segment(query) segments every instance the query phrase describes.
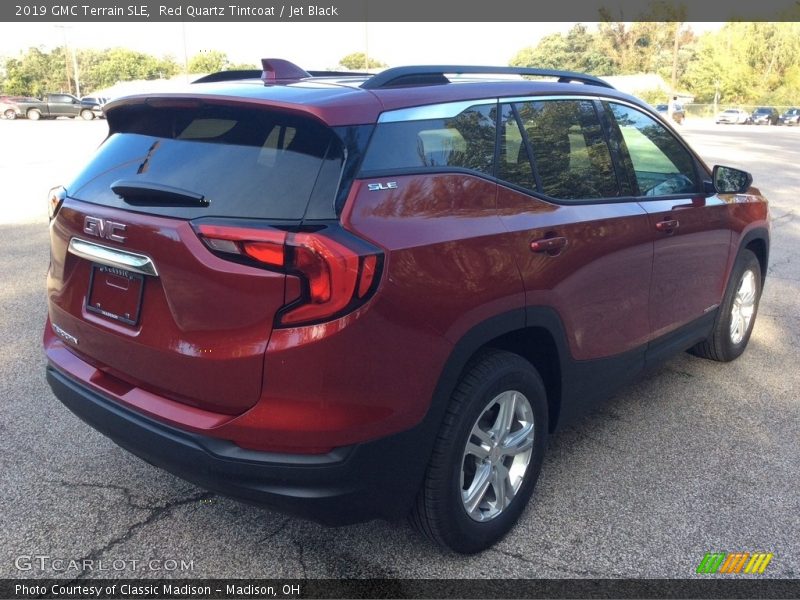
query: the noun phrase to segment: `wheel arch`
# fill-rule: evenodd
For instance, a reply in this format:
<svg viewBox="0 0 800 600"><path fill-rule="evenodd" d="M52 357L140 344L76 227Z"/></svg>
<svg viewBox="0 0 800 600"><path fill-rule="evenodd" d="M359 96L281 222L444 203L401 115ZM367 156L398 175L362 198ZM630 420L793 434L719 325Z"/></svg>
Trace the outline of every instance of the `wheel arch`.
<svg viewBox="0 0 800 600"><path fill-rule="evenodd" d="M452 393L473 358L486 348L505 350L521 356L535 367L544 381L548 401L549 431L555 431L561 412L563 374L568 353L562 322L556 311L548 307L528 307L493 317L475 326L457 341L442 371L431 408L437 422L443 414Z"/></svg>
<svg viewBox="0 0 800 600"><path fill-rule="evenodd" d="M751 230L742 237L740 241L736 256L740 254L743 249L751 250L758 259L761 270L761 279L762 289L766 279L769 257L769 231L765 228L760 227Z"/></svg>

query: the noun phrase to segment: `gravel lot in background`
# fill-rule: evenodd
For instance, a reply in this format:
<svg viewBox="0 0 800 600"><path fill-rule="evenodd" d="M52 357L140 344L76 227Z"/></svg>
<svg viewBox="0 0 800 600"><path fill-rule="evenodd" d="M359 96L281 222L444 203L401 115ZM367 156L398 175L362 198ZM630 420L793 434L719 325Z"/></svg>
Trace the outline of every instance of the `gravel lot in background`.
<svg viewBox="0 0 800 600"><path fill-rule="evenodd" d="M0 578L24 576L263 577L365 577L454 578L615 577L690 578L706 551L770 551L775 555L764 577L800 578L800 398L800 219L798 215L800 128L724 126L690 120L679 130L710 164L723 163L748 169L771 202L773 225L772 251L765 293L748 352L728 366L681 355L624 390L583 420L553 436L534 499L515 530L495 548L479 556L463 557L440 551L403 524L378 522L332 529L206 493L128 454L74 417L52 395L45 381L40 338L46 312L44 288L48 257L46 194L51 185L65 183L106 135L105 121L0 121L0 458ZM137 570L94 572L17 570L17 558L32 555L78 560L139 561ZM186 561L188 570L141 569L150 559Z"/></svg>

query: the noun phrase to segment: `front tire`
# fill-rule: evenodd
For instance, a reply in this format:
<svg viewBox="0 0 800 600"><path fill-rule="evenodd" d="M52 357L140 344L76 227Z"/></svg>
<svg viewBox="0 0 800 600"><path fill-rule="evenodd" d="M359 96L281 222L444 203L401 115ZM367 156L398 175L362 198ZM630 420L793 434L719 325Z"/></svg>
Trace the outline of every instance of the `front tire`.
<svg viewBox="0 0 800 600"><path fill-rule="evenodd" d="M723 301L719 308L712 332L708 339L692 348L692 353L698 356L722 362L729 362L740 356L745 350L754 326L762 289L761 266L753 251L745 249L737 257Z"/></svg>
<svg viewBox="0 0 800 600"><path fill-rule="evenodd" d="M429 466L410 519L413 526L438 544L461 553L471 554L487 549L503 537L515 524L530 498L540 471L548 433L548 416L546 392L541 377L530 363L518 355L503 351L489 350L477 356L468 366L453 394L436 441Z"/></svg>
<svg viewBox="0 0 800 600"><path fill-rule="evenodd" d="M85 109L81 111L80 116L83 120L89 121L93 120L95 117L93 110Z"/></svg>
<svg viewBox="0 0 800 600"><path fill-rule="evenodd" d="M9 120L15 120L17 117L16 111L12 109L8 109L3 113L5 118Z"/></svg>

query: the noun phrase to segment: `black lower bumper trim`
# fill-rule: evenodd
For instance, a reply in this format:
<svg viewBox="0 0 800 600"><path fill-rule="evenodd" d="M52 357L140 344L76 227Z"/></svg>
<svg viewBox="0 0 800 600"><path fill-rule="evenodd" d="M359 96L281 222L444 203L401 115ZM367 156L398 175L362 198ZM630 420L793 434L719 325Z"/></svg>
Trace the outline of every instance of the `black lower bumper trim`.
<svg viewBox="0 0 800 600"><path fill-rule="evenodd" d="M181 430L154 420L92 390L49 365L47 369L47 380L58 399L84 421L135 455L186 480L211 491L249 502L264 505L331 525L341 525L378 518L397 519L408 513L421 482L428 459L430 441L426 439L429 428L422 425L408 431L375 441L339 449L321 456L288 455L247 450L231 442Z"/></svg>

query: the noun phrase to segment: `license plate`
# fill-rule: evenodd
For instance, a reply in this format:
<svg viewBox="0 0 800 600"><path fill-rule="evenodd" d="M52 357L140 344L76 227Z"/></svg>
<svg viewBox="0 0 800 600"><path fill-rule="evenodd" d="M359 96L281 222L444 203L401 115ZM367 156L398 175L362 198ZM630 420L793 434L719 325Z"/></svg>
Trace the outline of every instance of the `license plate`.
<svg viewBox="0 0 800 600"><path fill-rule="evenodd" d="M114 267L93 264L90 276L89 289L87 296L86 309L109 319L130 325L136 325L139 321L145 276Z"/></svg>

